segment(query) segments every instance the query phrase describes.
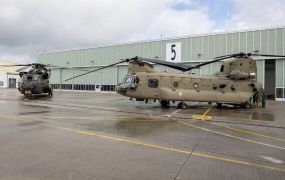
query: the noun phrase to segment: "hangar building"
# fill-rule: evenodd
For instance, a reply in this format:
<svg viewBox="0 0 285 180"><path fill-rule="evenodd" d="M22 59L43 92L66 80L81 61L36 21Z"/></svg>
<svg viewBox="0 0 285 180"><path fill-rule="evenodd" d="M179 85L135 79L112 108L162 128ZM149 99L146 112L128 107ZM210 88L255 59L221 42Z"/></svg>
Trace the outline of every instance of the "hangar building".
<svg viewBox="0 0 285 180"><path fill-rule="evenodd" d="M197 35L135 42L120 44L73 50L67 50L40 54L39 59L40 63L50 64L62 67L53 69L50 82L55 90L56 89L90 91L113 91L116 84L122 81L127 72L127 64L123 64L112 67L96 72L65 82L64 80L84 72L107 65L117 62L121 59L137 56L151 58L155 58L163 60L172 60L176 62L180 62L192 65L195 65L201 62L210 60L218 56L241 52L246 52L265 54L270 54L285 55L285 27L277 27L273 28L259 29ZM255 58L258 67L257 80L263 83L266 91L271 97L277 100L285 100L285 58L270 58L259 57ZM192 72L198 74L209 75L219 70L219 63L215 63L203 67ZM166 68L160 66L156 66L156 70L162 70ZM174 71L172 70L167 68L167 71Z"/></svg>
<svg viewBox="0 0 285 180"><path fill-rule="evenodd" d="M0 67L0 88L17 88L18 86L17 81L19 78L19 74L18 70L21 68L17 67ZM3 65L10 65L13 64L5 61L4 61L0 61L0 64Z"/></svg>

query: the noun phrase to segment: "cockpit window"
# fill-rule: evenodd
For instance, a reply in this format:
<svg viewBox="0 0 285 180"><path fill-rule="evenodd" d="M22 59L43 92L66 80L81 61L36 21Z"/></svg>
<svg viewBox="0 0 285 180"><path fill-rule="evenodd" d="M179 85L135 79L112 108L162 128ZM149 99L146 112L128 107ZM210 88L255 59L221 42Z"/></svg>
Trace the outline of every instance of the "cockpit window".
<svg viewBox="0 0 285 180"><path fill-rule="evenodd" d="M132 80L132 77L131 76L127 76L124 81L126 84L131 84Z"/></svg>
<svg viewBox="0 0 285 180"><path fill-rule="evenodd" d="M138 84L139 82L139 78L135 75L127 75L123 81L125 83L129 85L132 84Z"/></svg>
<svg viewBox="0 0 285 180"><path fill-rule="evenodd" d="M30 76L26 75L24 77L23 75L23 80L34 81L36 81L40 78L38 76L34 75L31 76L29 75Z"/></svg>

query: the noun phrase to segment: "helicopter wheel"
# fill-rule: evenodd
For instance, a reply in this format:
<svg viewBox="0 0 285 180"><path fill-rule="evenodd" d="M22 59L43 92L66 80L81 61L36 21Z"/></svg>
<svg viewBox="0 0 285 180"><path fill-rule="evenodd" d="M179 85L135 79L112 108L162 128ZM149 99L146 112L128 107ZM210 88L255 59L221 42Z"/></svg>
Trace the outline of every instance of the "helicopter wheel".
<svg viewBox="0 0 285 180"><path fill-rule="evenodd" d="M48 93L48 96L51 97L53 96L53 93L51 89Z"/></svg>
<svg viewBox="0 0 285 180"><path fill-rule="evenodd" d="M183 102L181 102L179 103L178 104L178 109L185 109L189 106L185 103Z"/></svg>
<svg viewBox="0 0 285 180"><path fill-rule="evenodd" d="M251 107L250 103L248 102L247 102L242 106L246 109L250 109Z"/></svg>
<svg viewBox="0 0 285 180"><path fill-rule="evenodd" d="M222 108L222 103L217 103L217 108L220 109Z"/></svg>
<svg viewBox="0 0 285 180"><path fill-rule="evenodd" d="M162 108L168 108L169 106L169 101L165 100L161 100L160 103Z"/></svg>

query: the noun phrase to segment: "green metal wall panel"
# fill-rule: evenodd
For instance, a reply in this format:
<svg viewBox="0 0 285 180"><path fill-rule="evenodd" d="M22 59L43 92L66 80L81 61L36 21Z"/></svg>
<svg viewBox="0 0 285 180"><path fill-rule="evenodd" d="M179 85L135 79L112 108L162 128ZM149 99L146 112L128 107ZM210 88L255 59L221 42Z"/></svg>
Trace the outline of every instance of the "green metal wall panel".
<svg viewBox="0 0 285 180"><path fill-rule="evenodd" d="M202 42L203 46L202 47L202 59L204 59L208 60L212 57L209 56L209 37L207 36L203 36L202 39L203 44Z"/></svg>
<svg viewBox="0 0 285 180"><path fill-rule="evenodd" d="M265 82L264 81L264 60L258 60L257 62L256 60L257 70L257 81L261 83Z"/></svg>
<svg viewBox="0 0 285 180"><path fill-rule="evenodd" d="M239 43L239 33L234 33L233 35L232 33L233 45L233 53L238 52L240 52Z"/></svg>
<svg viewBox="0 0 285 180"><path fill-rule="evenodd" d="M263 54L267 54L268 52L269 37L268 31L266 30L262 30L261 33L261 39L260 44L261 42L261 47L260 52Z"/></svg>
<svg viewBox="0 0 285 180"><path fill-rule="evenodd" d="M284 64L285 66L285 60L277 60L276 63L276 87L285 87L284 80L285 77L284 76L285 69Z"/></svg>
<svg viewBox="0 0 285 180"><path fill-rule="evenodd" d="M284 54L284 29L280 28L276 30L276 54Z"/></svg>
<svg viewBox="0 0 285 180"><path fill-rule="evenodd" d="M254 52L254 32L247 32L246 39L246 52Z"/></svg>
<svg viewBox="0 0 285 180"><path fill-rule="evenodd" d="M254 37L254 42L253 40L254 44L253 43L254 50L252 51L259 53L261 49L261 31L256 31L252 34L254 34L253 39Z"/></svg>
<svg viewBox="0 0 285 180"><path fill-rule="evenodd" d="M100 66L110 64L118 61L123 58L127 58L137 56L162 59L165 59L166 53L166 44L172 42L181 42L181 53L182 61L198 62L211 59L217 56L240 52L252 52L268 54L277 54L284 55L284 28L276 28L278 29L259 30L244 32L236 32L190 37L186 37L175 39L160 40L147 42L138 42L131 44L126 44L78 50L65 51L61 52L48 53L40 55L39 62L49 64L67 67L80 66ZM73 83L95 83L101 81L102 84L116 84L118 81L121 82L127 71L127 66L120 66L107 69L99 73L96 73L74 80ZM219 70L219 63L203 67L201 70L193 70L197 74L211 74ZM79 69L69 70L63 69L61 78L63 80L74 75L82 73ZM263 61L257 61L258 73L257 80L263 82ZM53 70L52 72L51 83L59 82L60 76L60 70ZM157 66L157 70L164 70L173 71L168 68ZM284 78L280 80L281 75L278 75L277 80L280 85ZM278 67L278 73L281 72L280 67Z"/></svg>
<svg viewBox="0 0 285 180"><path fill-rule="evenodd" d="M231 33L229 34L227 34L227 54L233 54L234 53L233 50L233 34Z"/></svg>
<svg viewBox="0 0 285 180"><path fill-rule="evenodd" d="M247 36L246 32L241 32L243 33L239 33L239 39L240 37L239 44L240 42L239 52L247 52L247 43L246 39L247 41Z"/></svg>

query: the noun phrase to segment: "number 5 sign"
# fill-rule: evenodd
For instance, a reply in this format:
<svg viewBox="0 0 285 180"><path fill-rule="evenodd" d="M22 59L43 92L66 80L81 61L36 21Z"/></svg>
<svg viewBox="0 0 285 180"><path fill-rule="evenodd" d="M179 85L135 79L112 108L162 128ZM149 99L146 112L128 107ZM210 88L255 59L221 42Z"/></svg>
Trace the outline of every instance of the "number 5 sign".
<svg viewBox="0 0 285 180"><path fill-rule="evenodd" d="M181 62L181 42L177 42L175 43L167 43L166 46L166 61L178 63Z"/></svg>

